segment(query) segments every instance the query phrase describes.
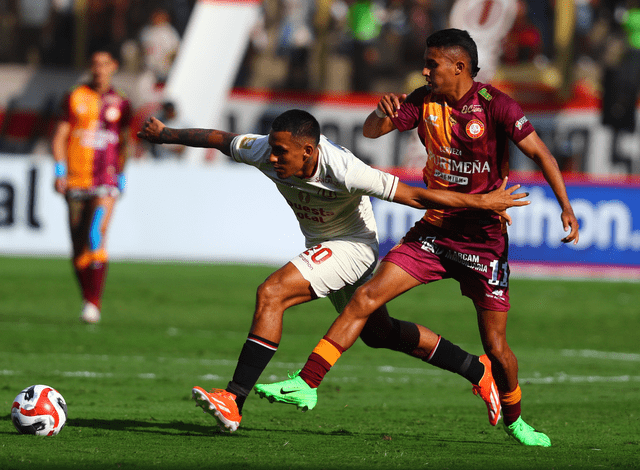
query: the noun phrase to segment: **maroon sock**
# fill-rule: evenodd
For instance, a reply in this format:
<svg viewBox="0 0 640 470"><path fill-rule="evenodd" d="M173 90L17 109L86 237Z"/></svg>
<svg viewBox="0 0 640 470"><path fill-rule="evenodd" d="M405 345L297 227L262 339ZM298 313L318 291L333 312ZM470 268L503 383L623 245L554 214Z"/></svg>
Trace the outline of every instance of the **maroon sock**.
<svg viewBox="0 0 640 470"><path fill-rule="evenodd" d="M84 268L76 268L75 271L80 287L83 300L87 301L90 294L90 288L89 290L90 280L90 270L89 266Z"/></svg>
<svg viewBox="0 0 640 470"><path fill-rule="evenodd" d="M331 369L331 365L319 355L313 352L309 357L304 367L299 374L302 379L312 388L317 388L320 384L326 374Z"/></svg>
<svg viewBox="0 0 640 470"><path fill-rule="evenodd" d="M504 422L507 426L515 422L520 417L521 413L521 400L513 404L506 404L502 403L502 413Z"/></svg>
<svg viewBox="0 0 640 470"><path fill-rule="evenodd" d="M99 310L101 307L101 303L104 286L106 277L107 263L99 263L95 262L87 270L89 273L88 277L89 281L88 283L86 300L94 304Z"/></svg>
<svg viewBox="0 0 640 470"><path fill-rule="evenodd" d="M309 357L305 365L299 375L311 388L316 388L319 386L327 372L331 369L332 365L317 352L319 347L316 348ZM325 336L323 340L329 343L338 350L341 355L345 350L342 346Z"/></svg>

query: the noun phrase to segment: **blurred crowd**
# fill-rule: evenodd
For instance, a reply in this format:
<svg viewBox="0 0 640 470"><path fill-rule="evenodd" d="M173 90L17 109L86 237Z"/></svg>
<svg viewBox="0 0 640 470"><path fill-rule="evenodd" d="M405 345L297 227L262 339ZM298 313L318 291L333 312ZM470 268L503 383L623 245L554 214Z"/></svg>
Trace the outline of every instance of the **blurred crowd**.
<svg viewBox="0 0 640 470"><path fill-rule="evenodd" d="M279 89L377 92L400 88L410 76L421 68L425 39L431 32L448 26L454 0L263 0L259 22L254 27L243 65L237 78L237 85ZM165 80L196 0L0 0L0 61L65 67L80 66L91 50L108 44L119 50L123 68L128 71L152 72L159 82ZM573 74L591 79L597 88L604 68L618 60L629 43L622 16L628 9L639 8L636 0L575 0L575 34L572 53ZM497 54L504 69L530 63L541 69L553 61L557 51L554 40L555 0L516 0L515 19Z"/></svg>
<svg viewBox="0 0 640 470"><path fill-rule="evenodd" d="M194 5L195 0L15 0L0 0L0 61L48 66L84 68L91 51L105 47L118 53L125 70L135 71L152 70L161 81L165 79Z"/></svg>
<svg viewBox="0 0 640 470"><path fill-rule="evenodd" d="M454 0L268 0L263 2L261 22L254 31L244 74L239 77L239 84L253 84L284 88L376 92L399 90L421 71L426 37L434 31L450 26ZM626 50L634 47L630 38L638 27L628 20L627 12L639 7L637 0L575 0L575 32L568 55L571 66L567 67L570 80L587 79L592 87L600 91L604 69L620 61ZM538 77L543 81L553 74L547 73L556 60L566 61L567 57L560 57L554 34L557 19L556 0L514 0L513 24L506 33L497 50L492 52L496 57L501 72L508 79L518 79L518 74L511 71L524 68L524 75ZM262 73L266 64L274 64L284 62L280 75ZM505 2L474 2L482 8L491 3L497 8Z"/></svg>

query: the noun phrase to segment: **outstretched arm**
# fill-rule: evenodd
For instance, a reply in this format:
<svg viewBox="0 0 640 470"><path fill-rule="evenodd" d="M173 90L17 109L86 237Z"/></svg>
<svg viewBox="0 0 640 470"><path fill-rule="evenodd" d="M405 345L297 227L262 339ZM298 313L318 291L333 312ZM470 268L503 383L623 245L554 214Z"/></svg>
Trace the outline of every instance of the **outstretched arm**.
<svg viewBox="0 0 640 470"><path fill-rule="evenodd" d="M574 213L567 194L564 181L556 160L547 147L535 131L516 144L525 155L533 160L540 168L546 180L552 189L560 206L562 211L561 218L565 232L570 231L569 235L562 239L563 243L573 242L574 244L578 244L579 234L579 225Z"/></svg>
<svg viewBox="0 0 640 470"><path fill-rule="evenodd" d="M510 207L528 205L531 201L520 200L528 195L528 193L514 193L521 185L515 185L506 189L508 178L505 177L501 186L496 190L483 194L467 194L443 190L436 190L410 186L400 182L395 194L393 201L413 207L426 209L433 208L466 208L487 210L492 211L503 217L510 226L512 220L505 210Z"/></svg>
<svg viewBox="0 0 640 470"><path fill-rule="evenodd" d="M162 122L154 117L150 117L144 124L141 131L137 132L137 136L152 143L163 144L178 144L193 147L215 148L230 157L231 151L230 146L232 141L238 134L212 129L199 129L195 128L185 129L175 129L166 127Z"/></svg>

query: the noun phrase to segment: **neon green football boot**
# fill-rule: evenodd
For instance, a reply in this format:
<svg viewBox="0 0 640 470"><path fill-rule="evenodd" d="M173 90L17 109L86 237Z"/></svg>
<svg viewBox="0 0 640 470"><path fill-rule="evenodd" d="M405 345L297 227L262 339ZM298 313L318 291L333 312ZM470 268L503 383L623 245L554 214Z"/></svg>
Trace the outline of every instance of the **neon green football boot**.
<svg viewBox="0 0 640 470"><path fill-rule="evenodd" d="M293 374L289 374L289 379L271 384L257 384L254 391L262 398L267 398L271 403L276 402L295 405L299 409L304 412L313 409L317 402L317 389L309 386L299 375L300 370Z"/></svg>
<svg viewBox="0 0 640 470"><path fill-rule="evenodd" d="M526 423L524 421L520 416L517 421L507 426L505 423L505 428L506 432L521 444L529 446L537 446L550 447L551 445L550 439L543 433L537 431L532 427Z"/></svg>

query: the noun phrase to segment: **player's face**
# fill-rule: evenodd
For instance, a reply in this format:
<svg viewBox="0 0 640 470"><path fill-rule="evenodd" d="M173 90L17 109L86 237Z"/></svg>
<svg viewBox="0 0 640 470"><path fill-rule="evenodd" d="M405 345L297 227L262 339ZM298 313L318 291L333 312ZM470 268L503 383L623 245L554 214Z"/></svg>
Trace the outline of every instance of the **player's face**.
<svg viewBox="0 0 640 470"><path fill-rule="evenodd" d="M106 86L110 84L112 76L117 70L117 63L108 52L96 52L91 59L91 64L90 68L93 81L97 86Z"/></svg>
<svg viewBox="0 0 640 470"><path fill-rule="evenodd" d="M273 164L275 172L280 179L285 179L291 176L304 177L305 173L306 164L308 160L308 147L302 140L293 138L290 132L282 131L270 132L268 141L272 151L268 160Z"/></svg>
<svg viewBox="0 0 640 470"><path fill-rule="evenodd" d="M422 73L426 80L431 87L434 93L439 93L446 94L454 89L458 78L456 56L449 50L441 48L426 48L424 59L425 64Z"/></svg>

